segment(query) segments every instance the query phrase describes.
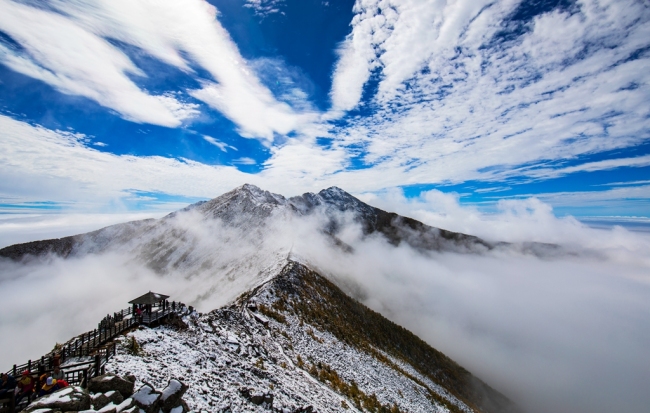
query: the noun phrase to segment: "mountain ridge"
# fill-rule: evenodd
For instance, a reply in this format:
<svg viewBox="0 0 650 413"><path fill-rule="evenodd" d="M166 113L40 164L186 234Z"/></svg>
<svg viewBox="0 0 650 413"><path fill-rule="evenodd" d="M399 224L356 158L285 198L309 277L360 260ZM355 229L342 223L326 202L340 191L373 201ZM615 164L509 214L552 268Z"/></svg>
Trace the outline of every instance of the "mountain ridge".
<svg viewBox="0 0 650 413"><path fill-rule="evenodd" d="M289 198L263 190L251 184L245 184L210 200L201 201L169 214L158 220L149 219L118 224L87 233L65 237L10 245L0 249L0 257L18 260L30 255L36 256L50 254L58 255L64 258L75 252L75 246L89 239L96 241L108 232L115 237L123 238L132 236L139 230L146 230L149 226L172 219L186 213L194 211L201 213L206 217L217 218L229 223L248 219L250 226L265 224L265 220L280 208L284 208L284 215L296 214L305 217L322 211L330 219L324 231L334 236L342 225L337 219L337 213L353 213L355 220L361 224L364 234L381 233L393 246L405 242L416 249L434 251L483 252L506 243L491 243L474 236L433 227L426 225L417 220L373 207L359 200L338 187L332 187L322 190L317 194L309 193ZM99 243L93 251L102 250L103 244Z"/></svg>

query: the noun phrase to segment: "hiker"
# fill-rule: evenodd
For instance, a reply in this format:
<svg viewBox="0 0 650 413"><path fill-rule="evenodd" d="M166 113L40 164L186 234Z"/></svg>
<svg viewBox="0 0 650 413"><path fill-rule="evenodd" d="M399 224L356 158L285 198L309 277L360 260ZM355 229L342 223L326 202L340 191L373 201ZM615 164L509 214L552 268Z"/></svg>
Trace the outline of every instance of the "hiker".
<svg viewBox="0 0 650 413"><path fill-rule="evenodd" d="M50 394L59 389L59 387L56 380L51 377L47 377L45 384L41 387L41 389L38 394L38 398L39 397Z"/></svg>
<svg viewBox="0 0 650 413"><path fill-rule="evenodd" d="M56 380L65 380L66 377L64 372L61 371L59 366L55 366L52 374L51 377Z"/></svg>
<svg viewBox="0 0 650 413"><path fill-rule="evenodd" d="M5 396L10 394L13 395L16 384L16 380L10 375L2 372L0 383L0 399L4 398Z"/></svg>
<svg viewBox="0 0 650 413"><path fill-rule="evenodd" d="M31 400L31 395L34 389L34 379L28 370L24 370L21 377L17 384L17 387L19 390L16 396L16 405L26 396L28 397L28 400Z"/></svg>

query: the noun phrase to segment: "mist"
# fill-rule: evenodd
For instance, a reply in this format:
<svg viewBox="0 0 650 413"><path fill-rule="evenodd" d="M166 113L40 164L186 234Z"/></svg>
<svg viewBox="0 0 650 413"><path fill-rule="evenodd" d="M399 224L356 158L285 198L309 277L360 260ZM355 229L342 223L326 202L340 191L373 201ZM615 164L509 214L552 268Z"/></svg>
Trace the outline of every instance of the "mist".
<svg viewBox="0 0 650 413"><path fill-rule="evenodd" d="M296 252L364 304L410 330L513 400L528 412L573 412L646 411L650 401L647 385L650 381L650 359L646 356L650 343L650 236L618 227L608 230L593 229L572 218L555 218L551 207L537 200L525 200L520 202L510 202L497 214L483 214L473 208L466 209L456 202L448 202L446 212L429 215L452 224L450 229L459 230L465 216L473 217L465 227L492 240L557 242L571 253L540 257L506 249L480 254L422 253L402 244L396 248L380 237L362 237L360 229L350 224L340 238L354 249L353 254L341 254L334 249L304 242ZM426 223L426 203L422 202L418 208ZM409 210L413 205L406 204L394 209Z"/></svg>
<svg viewBox="0 0 650 413"><path fill-rule="evenodd" d="M551 207L536 200L526 200L490 215L449 202L444 213L434 213L435 205L425 203L396 205L396 211L417 210L426 224L426 215L444 217L451 229L481 235L512 242L527 241L555 242L568 247L569 255L537 256L521 253L515 248L477 254L419 252L403 243L396 248L380 236L364 236L351 215L343 214L338 219L344 224L337 237L351 248L345 250L319 231L327 218L317 214L303 219L280 213L260 224L253 222L224 223L188 213L169 219L165 225L148 230L145 241L131 241L98 254L88 254L65 260L51 257L26 264L0 261L0 301L16 311L0 312L1 361L3 368L42 354L58 343L93 327L106 314L123 308L129 300L149 290L164 293L206 312L223 305L272 276L288 256L308 264L374 310L410 330L530 412L567 412L646 411L650 401L646 386L650 379L650 262L650 237L618 227L608 231L590 228L571 218L554 218ZM161 240L169 240L165 249L151 248Z"/></svg>

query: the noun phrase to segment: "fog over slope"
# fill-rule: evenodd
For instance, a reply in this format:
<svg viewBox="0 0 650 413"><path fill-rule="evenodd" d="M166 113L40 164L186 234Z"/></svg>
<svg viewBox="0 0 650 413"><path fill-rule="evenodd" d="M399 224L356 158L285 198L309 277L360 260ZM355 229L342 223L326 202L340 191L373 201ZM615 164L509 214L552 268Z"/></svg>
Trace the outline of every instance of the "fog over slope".
<svg viewBox="0 0 650 413"><path fill-rule="evenodd" d="M50 256L25 263L0 261L0 299L9 311L0 312L1 368L47 352L55 342L92 328L107 313L126 306L127 301L147 290L160 291L207 311L224 304L266 278L289 256L309 264L368 306L406 327L532 412L565 412L645 411L650 400L645 387L650 380L650 361L645 354L650 342L650 240L642 234L633 234L619 227L611 231L589 229L573 219L556 219L546 205L530 199L490 217L462 207L449 198L442 214L436 215L424 197L417 205L393 195L374 200L379 205L391 205L428 224L443 216L451 228L495 240L567 243L570 254L536 255L522 253L517 249L495 249L469 253L424 251L402 243L393 246L382 234L366 234L350 212L336 213L338 225L335 238L320 231L330 219L319 211L305 216L288 212L292 207L286 198L257 193L256 208L269 212L257 221L246 218L247 204L234 197L225 216L220 211L222 203L211 201L159 220L136 225L133 233L104 231L85 240L68 259ZM229 218L228 222L204 219L207 213Z"/></svg>

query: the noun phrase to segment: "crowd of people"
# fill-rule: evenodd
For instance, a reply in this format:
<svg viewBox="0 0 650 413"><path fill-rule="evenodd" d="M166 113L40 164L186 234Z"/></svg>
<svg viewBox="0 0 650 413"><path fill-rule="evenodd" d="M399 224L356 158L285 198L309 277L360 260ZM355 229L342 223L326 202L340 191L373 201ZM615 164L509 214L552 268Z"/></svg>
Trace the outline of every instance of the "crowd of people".
<svg viewBox="0 0 650 413"><path fill-rule="evenodd" d="M151 315L154 307L150 304L133 304L133 309L132 311L135 316L140 317L144 314ZM173 311L180 310L184 304L179 302L173 301L171 303L167 300L165 300L160 303L159 307L164 311L170 308Z"/></svg>
<svg viewBox="0 0 650 413"><path fill-rule="evenodd" d="M124 317L122 313L117 313L117 312L112 315L112 316L108 314L102 319L98 325L98 329L100 330L104 329L106 330L110 329L114 327L116 323L123 321Z"/></svg>
<svg viewBox="0 0 650 413"><path fill-rule="evenodd" d="M23 371L20 378L16 379L11 375L6 373L2 373L0 381L0 398L5 400L14 397L15 404L19 404L26 397L29 401L34 396L39 397L50 394L57 390L68 386L65 375L59 366L55 366L52 372L46 372L40 375L32 373L28 370Z"/></svg>

